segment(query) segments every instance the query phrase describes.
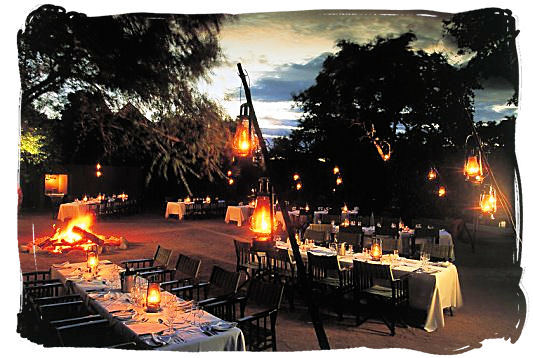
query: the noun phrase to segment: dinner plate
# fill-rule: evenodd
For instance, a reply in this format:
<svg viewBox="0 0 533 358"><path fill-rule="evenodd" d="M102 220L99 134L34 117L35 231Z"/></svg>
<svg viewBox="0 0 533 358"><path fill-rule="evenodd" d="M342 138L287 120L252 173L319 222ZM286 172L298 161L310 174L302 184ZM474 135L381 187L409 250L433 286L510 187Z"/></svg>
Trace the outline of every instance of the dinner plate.
<svg viewBox="0 0 533 358"><path fill-rule="evenodd" d="M220 321L210 325L211 328L218 331L225 331L235 327L237 323L233 322Z"/></svg>

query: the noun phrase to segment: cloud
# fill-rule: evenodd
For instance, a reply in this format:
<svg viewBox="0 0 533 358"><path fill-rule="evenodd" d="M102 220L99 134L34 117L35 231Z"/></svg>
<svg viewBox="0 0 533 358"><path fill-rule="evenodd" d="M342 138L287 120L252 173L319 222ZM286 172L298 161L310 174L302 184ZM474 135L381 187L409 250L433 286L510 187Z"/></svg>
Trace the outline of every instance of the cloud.
<svg viewBox="0 0 533 358"><path fill-rule="evenodd" d="M503 119L507 116L516 115L518 111L517 106L507 106L507 102L512 95L514 91L508 84L497 80L493 80L484 84L485 88L482 90L475 91L475 110L474 117L475 121L498 121Z"/></svg>
<svg viewBox="0 0 533 358"><path fill-rule="evenodd" d="M305 63L301 64L295 63L284 64L276 67L258 80L254 85L253 90L253 94L254 98L260 101L269 102L288 101L292 100L292 95L300 92L311 86L320 70L324 61L330 53L326 52L316 57L309 60Z"/></svg>

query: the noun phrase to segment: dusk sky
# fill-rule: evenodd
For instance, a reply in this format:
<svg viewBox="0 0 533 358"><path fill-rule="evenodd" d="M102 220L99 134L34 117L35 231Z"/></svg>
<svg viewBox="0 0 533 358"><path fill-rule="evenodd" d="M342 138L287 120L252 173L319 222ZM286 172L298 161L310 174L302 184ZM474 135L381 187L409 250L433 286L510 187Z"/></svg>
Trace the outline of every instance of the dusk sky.
<svg viewBox="0 0 533 358"><path fill-rule="evenodd" d="M312 85L327 55L337 51L336 42L343 39L363 44L372 41L377 36L397 36L410 30L416 34L417 40L413 45L414 50L421 49L428 52L441 52L447 55L450 63L457 65L464 64L469 58L455 55L456 48L454 42L442 37L442 21L445 15L431 12L372 12L344 10L281 12L241 14L223 26L220 33L220 43L226 60L221 66L214 68L211 83L202 86L212 98L218 100L233 118L239 113L239 80L236 65L240 61L250 77L252 97L258 118L265 137L288 135L297 124L300 114L293 106L292 95ZM516 108L506 106L506 101L512 96L512 89L509 83L493 78L485 84L485 89L476 92L476 102L475 121L499 120L516 112Z"/></svg>

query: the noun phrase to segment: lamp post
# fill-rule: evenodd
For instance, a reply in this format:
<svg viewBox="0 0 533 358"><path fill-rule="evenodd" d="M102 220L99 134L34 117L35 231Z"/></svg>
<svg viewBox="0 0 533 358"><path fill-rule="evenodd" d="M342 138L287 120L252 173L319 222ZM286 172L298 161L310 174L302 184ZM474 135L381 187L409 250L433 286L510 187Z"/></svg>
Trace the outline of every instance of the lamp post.
<svg viewBox="0 0 533 358"><path fill-rule="evenodd" d="M264 159L264 168L265 176L269 177L268 173L272 171L268 151L257 120L252 102L250 90L244 73L241 64L238 62L237 67L243 86L249 110L249 118L252 123L253 128L258 138L260 149ZM329 343L317 308L311 298L312 296L310 287L306 276L298 273L298 279L305 292L304 296L313 324L320 348L323 349L330 349ZM286 225L289 239L297 267L297 272L301 273L305 273L306 269L303 263L300 253L299 248L286 206L284 200L279 199L279 203L282 215ZM271 175L270 179L275 179Z"/></svg>

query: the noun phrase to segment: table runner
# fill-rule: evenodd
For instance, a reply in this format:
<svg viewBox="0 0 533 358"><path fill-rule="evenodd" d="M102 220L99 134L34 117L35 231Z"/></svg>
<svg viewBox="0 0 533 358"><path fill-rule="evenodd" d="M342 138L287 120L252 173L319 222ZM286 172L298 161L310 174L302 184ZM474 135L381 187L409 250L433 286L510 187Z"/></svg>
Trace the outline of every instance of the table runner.
<svg viewBox="0 0 533 358"><path fill-rule="evenodd" d="M120 284L119 273L122 269L108 261L101 261L97 278L89 280L86 272L86 263L81 263L52 266L52 277L57 278L70 287L101 315L109 320L115 332L128 340L141 341L149 345L153 345L151 333L158 333L167 329L166 325L159 323L159 319L165 320L166 315L165 306L157 313L148 313L139 310L135 321L126 316L127 320L123 321L120 315L135 307L131 303L131 294L120 292ZM245 351L244 337L241 330L235 327L219 332L215 335L207 336L200 329L185 322L187 317L181 316L191 313L184 312L177 318L177 322L185 321L181 324L176 325L177 333L181 340L173 340L168 344L153 347L158 350L185 351L197 352L202 351ZM202 310L203 315L199 320L203 322L216 322L221 320ZM169 292L161 291L163 303L167 295L173 296Z"/></svg>

